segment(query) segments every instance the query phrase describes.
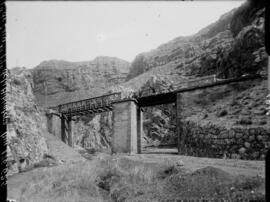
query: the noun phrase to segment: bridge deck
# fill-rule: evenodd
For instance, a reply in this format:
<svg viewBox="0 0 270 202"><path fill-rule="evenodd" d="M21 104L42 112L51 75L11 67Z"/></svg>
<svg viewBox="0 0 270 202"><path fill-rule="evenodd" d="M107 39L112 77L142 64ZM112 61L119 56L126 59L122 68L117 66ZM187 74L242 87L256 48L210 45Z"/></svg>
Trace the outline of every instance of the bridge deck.
<svg viewBox="0 0 270 202"><path fill-rule="evenodd" d="M101 96L83 100L68 103L62 104L58 106L58 112L68 116L73 116L77 115L90 114L99 113L112 110L112 103L116 101L121 99L121 93L111 93L113 94L109 94Z"/></svg>
<svg viewBox="0 0 270 202"><path fill-rule="evenodd" d="M180 83L172 88L173 90L170 92L166 91L162 93L158 92L152 92L145 95L137 98L139 106L142 107L152 106L156 105L174 103L176 102L176 97L177 93L185 92L190 91L212 87L217 86L244 81L248 80L259 79L259 78L263 79L264 78L260 75L248 75L250 76L246 76L237 78L224 79L220 80L215 78L207 77L202 80L197 80L200 81L194 80L189 81L182 83Z"/></svg>
<svg viewBox="0 0 270 202"><path fill-rule="evenodd" d="M167 89L159 91L155 91L155 89L148 89L140 92L132 98L137 99L139 107L144 107L164 104L175 103L177 94L178 93L217 86L232 83L254 79L263 78L261 75L254 75L246 76L238 78L224 79L222 80L216 79L215 75L211 75L198 79L190 80L186 82L180 83L176 85L172 85ZM118 93L114 93L92 98L73 102L62 104L57 107L58 108L54 107L58 112L68 116L72 116L79 115L100 113L106 111L112 110L112 105L113 103L122 99L121 92L116 92Z"/></svg>

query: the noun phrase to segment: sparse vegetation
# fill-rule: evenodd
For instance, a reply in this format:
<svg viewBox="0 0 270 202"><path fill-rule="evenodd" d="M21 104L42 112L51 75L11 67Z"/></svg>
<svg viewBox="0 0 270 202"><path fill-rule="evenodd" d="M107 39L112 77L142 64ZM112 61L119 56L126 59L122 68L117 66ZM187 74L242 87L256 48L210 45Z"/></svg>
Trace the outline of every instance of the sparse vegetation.
<svg viewBox="0 0 270 202"><path fill-rule="evenodd" d="M225 109L222 110L218 112L217 112L216 116L217 114L217 117L222 117L228 114L228 111Z"/></svg>
<svg viewBox="0 0 270 202"><path fill-rule="evenodd" d="M214 196L217 198L233 198L236 194L246 198L255 197L253 198L263 197L260 191L264 185L264 181L261 177L235 176L218 168L210 166L192 171L185 166L177 166L174 160L166 159L159 157L146 157L142 158L123 156L102 156L99 161L97 158L89 162L63 165L46 169L42 168L31 171L31 176L25 173L25 177L29 177L26 186L22 187L20 194L20 202L33 201L52 201L59 202L63 200L67 202L87 201L126 201L147 200L151 201L181 198L207 197ZM233 193L230 189L233 188Z"/></svg>
<svg viewBox="0 0 270 202"><path fill-rule="evenodd" d="M249 0L237 10L236 11L233 16L230 28L233 34L233 36L236 36L243 28L251 23L255 17L255 15L257 11L265 6L265 1L263 0Z"/></svg>
<svg viewBox="0 0 270 202"><path fill-rule="evenodd" d="M252 123L252 121L250 117L242 117L235 123L242 125L251 125Z"/></svg>

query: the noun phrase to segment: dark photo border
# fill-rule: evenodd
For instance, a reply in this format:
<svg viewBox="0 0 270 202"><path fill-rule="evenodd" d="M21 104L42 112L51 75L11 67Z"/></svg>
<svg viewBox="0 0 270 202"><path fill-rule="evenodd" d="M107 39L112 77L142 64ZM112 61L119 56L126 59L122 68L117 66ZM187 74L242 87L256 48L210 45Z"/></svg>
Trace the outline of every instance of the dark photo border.
<svg viewBox="0 0 270 202"><path fill-rule="evenodd" d="M5 112L5 108L6 104L5 98L6 76L6 31L5 27L6 21L6 7L4 1L0 1L1 25L0 30L1 39L0 54L0 62L1 70L0 74L1 78L0 80L1 90L1 127L0 125L1 131L0 141L1 147L1 153L0 151L1 157L0 162L1 168L0 173L1 171L1 182L0 187L1 185L0 196L0 201L7 201L7 196L6 173L6 135ZM270 95L270 36L270 4L269 0L256 0L259 1L266 1L265 24L265 43L266 51L268 55L268 89ZM270 201L270 149L266 156L266 163L265 167L266 173L266 201ZM211 0L214 1L220 1L218 0ZM94 0L88 0L91 1L96 1ZM181 1L186 1L184 0L178 0ZM229 1L234 1L232 0L226 0ZM187 1L193 1L189 0Z"/></svg>
<svg viewBox="0 0 270 202"><path fill-rule="evenodd" d="M6 201L7 196L6 175L6 126L4 122L5 118L5 105L6 107L5 100L5 87L6 81L5 83L6 76L5 78L6 72L5 74L6 66L6 32L5 28L6 18L6 9L5 2L1 0L0 5L0 14L1 20L0 18L1 23L0 32L1 37L0 54L0 62L1 70L0 74L1 78L0 80L1 92L1 117L0 124L1 122L0 129L1 127L0 146L1 150L0 153L1 157L0 161L1 171L0 169L1 175L1 181L0 188L1 186L0 193L0 201Z"/></svg>

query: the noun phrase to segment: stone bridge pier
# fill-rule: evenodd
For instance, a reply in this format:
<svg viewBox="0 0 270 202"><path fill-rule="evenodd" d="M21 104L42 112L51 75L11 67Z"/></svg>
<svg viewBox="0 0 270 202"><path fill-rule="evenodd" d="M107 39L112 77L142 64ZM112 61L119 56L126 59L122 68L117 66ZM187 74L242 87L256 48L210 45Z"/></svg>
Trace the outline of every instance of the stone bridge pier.
<svg viewBox="0 0 270 202"><path fill-rule="evenodd" d="M73 138L72 127L73 123L71 118L70 116L68 117L62 115L61 118L61 140L65 143L72 147L73 147Z"/></svg>
<svg viewBox="0 0 270 202"><path fill-rule="evenodd" d="M72 127L73 123L71 117L64 116L57 113L48 113L46 114L47 118L47 128L48 132L52 134L58 138L65 143L72 147L74 146L73 139Z"/></svg>
<svg viewBox="0 0 270 202"><path fill-rule="evenodd" d="M142 111L135 99L126 99L113 103L113 129L112 152L115 153L131 153L129 154L141 153L141 139L143 128L143 115Z"/></svg>

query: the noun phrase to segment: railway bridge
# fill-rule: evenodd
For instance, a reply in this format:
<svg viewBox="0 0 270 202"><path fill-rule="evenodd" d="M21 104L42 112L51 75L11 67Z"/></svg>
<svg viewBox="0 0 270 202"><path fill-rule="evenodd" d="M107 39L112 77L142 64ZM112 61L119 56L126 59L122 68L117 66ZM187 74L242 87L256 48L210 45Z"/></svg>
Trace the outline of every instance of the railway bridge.
<svg viewBox="0 0 270 202"><path fill-rule="evenodd" d="M217 79L215 75L198 78L185 82L179 83L170 87L170 89L164 89L160 91L156 91L153 89L148 89L137 93L129 97L122 97L121 92L118 92L101 96L63 104L54 107L52 111L47 114L47 123L49 132L53 133L52 128L54 128L55 118L61 119L61 139L70 146L73 146L72 123L73 117L88 114L96 114L108 111L113 111L113 127L112 150L115 153L141 153L141 137L143 129L143 116L142 107L146 107L164 104L175 103L176 105L176 130L178 137L178 153L181 149L180 145L181 139L181 95L186 92L191 91L195 91L201 89L211 88L224 85L261 78L261 75L248 75L237 78L223 79Z"/></svg>

